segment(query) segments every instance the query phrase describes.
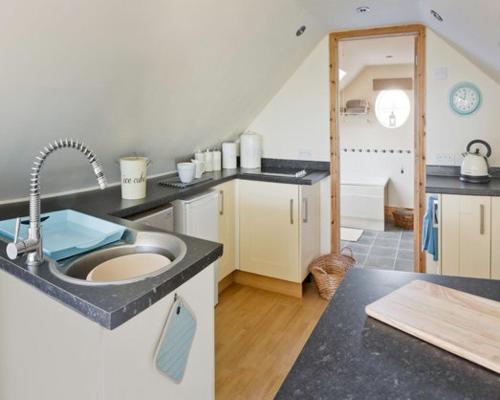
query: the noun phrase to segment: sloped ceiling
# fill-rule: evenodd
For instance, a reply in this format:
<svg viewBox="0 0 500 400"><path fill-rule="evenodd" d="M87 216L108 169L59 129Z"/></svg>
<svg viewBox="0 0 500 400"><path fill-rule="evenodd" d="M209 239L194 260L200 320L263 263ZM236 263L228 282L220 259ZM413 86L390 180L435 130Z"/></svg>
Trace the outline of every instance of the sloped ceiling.
<svg viewBox="0 0 500 400"><path fill-rule="evenodd" d="M462 0L314 0L304 1L310 12L320 18L330 31L408 23L421 23L427 25L467 56L500 84L500 2L495 0L466 1ZM364 14L360 14L355 11L358 6L370 6L371 12ZM438 12L443 18L442 22L437 21L431 14L432 9Z"/></svg>
<svg viewBox="0 0 500 400"><path fill-rule="evenodd" d="M174 170L176 159L240 133L280 88L326 31L300 4L300 0L57 0L4 0L0 17L0 137L0 201L27 196L31 163L38 150L52 140L68 136L84 140L100 157L110 181L119 181L119 170L115 162L120 156L135 153L147 155L153 160L150 174ZM81 156L65 151L53 154L42 171L42 193L51 193L96 185L90 168ZM294 34L303 23L308 26L306 34L299 38Z"/></svg>
<svg viewBox="0 0 500 400"><path fill-rule="evenodd" d="M149 156L153 161L150 173L173 170L177 158L236 135L244 130L306 57L318 41L330 31L382 25L418 22L427 24L470 57L494 78L500 81L500 5L497 0L480 0L481 4L449 0L366 0L360 3L349 0L150 0L143 2L131 0L4 0L0 17L0 134L2 155L0 159L0 201L22 197L27 193L29 167L38 149L52 139L68 136L84 139L100 155L110 181L118 181L119 173L115 160L120 156L135 152ZM44 193L75 189L95 185L90 169L79 156L67 152L53 155L44 168L42 187ZM365 15L357 14L354 8L359 5L371 6L372 11ZM441 24L429 15L430 7L435 9L445 18ZM300 25L307 25L307 32L298 39L294 33Z"/></svg>
<svg viewBox="0 0 500 400"><path fill-rule="evenodd" d="M414 38L411 36L400 36L396 37L387 37L366 39L343 41L339 42L339 68L346 73L339 85L341 90L347 87L367 66L382 65L413 64L414 60Z"/></svg>

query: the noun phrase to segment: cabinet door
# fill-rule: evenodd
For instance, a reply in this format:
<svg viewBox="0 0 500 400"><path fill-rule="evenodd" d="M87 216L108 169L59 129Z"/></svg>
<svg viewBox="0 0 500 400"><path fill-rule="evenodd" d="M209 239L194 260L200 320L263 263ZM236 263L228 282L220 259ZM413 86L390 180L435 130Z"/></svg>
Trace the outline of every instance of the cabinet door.
<svg viewBox="0 0 500 400"><path fill-rule="evenodd" d="M298 194L299 190L297 185L281 184L265 182L247 181L240 181L240 269L244 271L294 282L300 282L299 263L299 229Z"/></svg>
<svg viewBox="0 0 500 400"><path fill-rule="evenodd" d="M233 180L215 187L219 194L219 241L224 245L223 255L219 260L218 266L219 268L218 274L219 281L221 280L236 269L236 189L237 181Z"/></svg>
<svg viewBox="0 0 500 400"><path fill-rule="evenodd" d="M300 216L300 265L301 281L305 279L308 273L308 267L312 260L319 256L321 251L321 240L320 235L321 231L320 224L320 184L310 186L304 185L300 186L301 199Z"/></svg>
<svg viewBox="0 0 500 400"><path fill-rule="evenodd" d="M491 249L491 279L500 279L500 197L492 197L491 200L492 204L491 219L492 226Z"/></svg>
<svg viewBox="0 0 500 400"><path fill-rule="evenodd" d="M453 195L442 195L442 269L444 275L453 275L482 278L490 278L490 272L491 206L490 197Z"/></svg>

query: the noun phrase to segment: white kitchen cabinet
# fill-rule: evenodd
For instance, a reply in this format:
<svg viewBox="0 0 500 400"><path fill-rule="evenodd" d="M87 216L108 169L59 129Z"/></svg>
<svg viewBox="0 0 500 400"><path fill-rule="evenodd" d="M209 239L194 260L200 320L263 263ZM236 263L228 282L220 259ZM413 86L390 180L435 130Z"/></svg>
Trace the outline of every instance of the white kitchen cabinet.
<svg viewBox="0 0 500 400"><path fill-rule="evenodd" d="M441 220L442 259L441 263L443 275L452 275L481 278L491 278L491 198L483 196L443 195L441 202Z"/></svg>
<svg viewBox="0 0 500 400"><path fill-rule="evenodd" d="M492 197L491 200L491 244L492 242L491 251L491 279L500 279L500 197Z"/></svg>
<svg viewBox="0 0 500 400"><path fill-rule="evenodd" d="M214 286L213 263L147 309L113 330L106 329L4 271L0 271L0 386L0 399L45 400L69 399L74 400L104 399L109 400L165 399L193 400L204 399L211 400L215 399L214 342ZM174 300L175 293L181 296L196 316L197 325L184 377L180 383L174 382L155 369L154 356L168 315Z"/></svg>
<svg viewBox="0 0 500 400"><path fill-rule="evenodd" d="M219 240L223 245L223 255L219 260L219 282L236 269L237 263L237 234L236 230L237 222L237 180L232 180L215 187L219 194Z"/></svg>
<svg viewBox="0 0 500 400"><path fill-rule="evenodd" d="M319 191L319 185L307 186L241 180L240 189L240 270L268 277L299 283L307 276L307 266L312 259L318 255L320 250Z"/></svg>
<svg viewBox="0 0 500 400"><path fill-rule="evenodd" d="M310 186L304 185L299 186L300 199L301 203L300 212L300 228L299 232L300 252L300 272L301 282L305 279L308 274L308 266L313 259L319 256L321 252L320 201L320 184Z"/></svg>

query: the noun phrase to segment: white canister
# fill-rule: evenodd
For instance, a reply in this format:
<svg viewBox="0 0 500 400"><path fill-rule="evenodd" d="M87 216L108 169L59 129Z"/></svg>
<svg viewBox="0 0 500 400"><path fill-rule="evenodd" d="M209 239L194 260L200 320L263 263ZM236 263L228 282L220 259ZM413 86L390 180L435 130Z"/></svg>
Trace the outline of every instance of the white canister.
<svg viewBox="0 0 500 400"><path fill-rule="evenodd" d="M144 157L125 157L120 158L121 180L121 191L123 199L132 200L141 199L146 197L147 167L149 164L149 160Z"/></svg>
<svg viewBox="0 0 500 400"><path fill-rule="evenodd" d="M222 167L222 157L221 152L222 151L216 150L212 152L213 156L213 171L221 171Z"/></svg>
<svg viewBox="0 0 500 400"><path fill-rule="evenodd" d="M240 138L240 160L242 168L246 168L253 169L261 167L262 147L262 140L261 135L251 132L247 132L242 134Z"/></svg>
<svg viewBox="0 0 500 400"><path fill-rule="evenodd" d="M206 172L210 172L213 171L213 152L207 149L204 154L205 170Z"/></svg>
<svg viewBox="0 0 500 400"><path fill-rule="evenodd" d="M204 153L198 150L198 151L195 152L194 157L195 160L204 162L205 158Z"/></svg>
<svg viewBox="0 0 500 400"><path fill-rule="evenodd" d="M227 142L222 144L222 164L224 169L236 169L237 167L236 143L232 142Z"/></svg>

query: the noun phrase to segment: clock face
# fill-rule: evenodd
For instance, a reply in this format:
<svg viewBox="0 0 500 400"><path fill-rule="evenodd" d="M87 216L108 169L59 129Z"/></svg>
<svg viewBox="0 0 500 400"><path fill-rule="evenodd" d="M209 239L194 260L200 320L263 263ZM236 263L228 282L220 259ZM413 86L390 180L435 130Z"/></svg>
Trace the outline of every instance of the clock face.
<svg viewBox="0 0 500 400"><path fill-rule="evenodd" d="M479 89L474 85L470 83L460 83L453 87L450 93L450 105L453 111L460 115L468 115L472 114L480 108L481 102L481 93Z"/></svg>

